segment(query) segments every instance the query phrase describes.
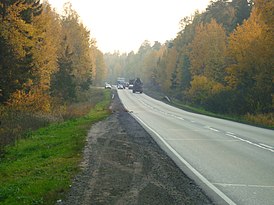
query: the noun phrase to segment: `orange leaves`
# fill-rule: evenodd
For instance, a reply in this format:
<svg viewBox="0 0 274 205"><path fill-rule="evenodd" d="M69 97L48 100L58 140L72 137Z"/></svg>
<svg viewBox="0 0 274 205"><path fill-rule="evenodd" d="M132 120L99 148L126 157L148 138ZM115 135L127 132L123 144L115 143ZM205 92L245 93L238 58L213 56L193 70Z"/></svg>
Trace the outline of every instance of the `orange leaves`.
<svg viewBox="0 0 274 205"><path fill-rule="evenodd" d="M227 69L228 75L226 79L231 87L235 87L239 85L244 83L245 79L250 78L251 77L254 81L256 75L264 72L264 68L270 66L268 62L271 62L271 52L273 55L273 47L268 45L273 45L273 40L264 37L264 33L266 29L266 25L261 21L258 20L257 13L255 9L248 20L244 22L242 26L238 26L236 30L230 35L229 40L229 44L227 53L230 61L230 64Z"/></svg>
<svg viewBox="0 0 274 205"><path fill-rule="evenodd" d="M0 4L0 9L4 9L6 14L2 16L0 27L1 32L0 33L0 37L2 37L9 45L12 49L12 52L16 53L17 60L25 56L26 52L25 47L31 46L32 42L29 37L33 34L33 29L31 25L26 23L20 16L22 12L28 9L29 7L28 5L23 3L23 1L19 1L19 2L13 4L6 7L4 7L3 3L1 6Z"/></svg>
<svg viewBox="0 0 274 205"><path fill-rule="evenodd" d="M32 87L30 91L22 90L18 90L12 94L11 98L8 102L8 105L14 109L17 110L31 112L41 112L46 113L50 112L51 104L51 100L50 96L45 93L40 89L36 87Z"/></svg>
<svg viewBox="0 0 274 205"><path fill-rule="evenodd" d="M188 92L188 97L195 103L202 104L209 98L215 94L219 93L220 92L224 89L224 86L221 84L210 80L205 76L194 76L192 81L191 83L191 87Z"/></svg>
<svg viewBox="0 0 274 205"><path fill-rule="evenodd" d="M239 89L244 90L244 94L250 107L252 107L252 111L263 112L270 110L273 105L272 95L274 87L272 82L274 74L274 49L273 30L271 26L271 21L267 21L267 16L265 10L267 6L272 6L272 12L274 8L274 4L269 1L263 1L257 0L253 10L249 19L247 20L232 33L229 38L229 44L227 53L230 65L227 68L227 75L226 80L229 86L235 90ZM262 7L264 4L266 7Z"/></svg>
<svg viewBox="0 0 274 205"><path fill-rule="evenodd" d="M214 19L208 24L201 24L196 27L196 31L195 36L190 46L190 51L191 71L192 75L206 75L209 79L221 82L223 78L224 74L224 61L225 57L224 55L226 48L226 36L225 31Z"/></svg>

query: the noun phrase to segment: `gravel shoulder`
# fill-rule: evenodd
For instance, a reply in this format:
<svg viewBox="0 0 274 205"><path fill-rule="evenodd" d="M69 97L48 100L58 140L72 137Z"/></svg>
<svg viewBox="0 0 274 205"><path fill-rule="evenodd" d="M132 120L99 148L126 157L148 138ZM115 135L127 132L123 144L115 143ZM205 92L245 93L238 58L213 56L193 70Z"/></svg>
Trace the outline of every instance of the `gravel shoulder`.
<svg viewBox="0 0 274 205"><path fill-rule="evenodd" d="M87 205L92 204L101 205L160 205L193 204L198 205L213 204L201 189L179 169L175 163L162 151L152 138L124 108L121 103L116 93L112 103L111 108L113 113L107 119L96 124L91 127L84 152L84 158L81 166L82 170L74 181L66 199L62 202L57 204L76 205Z"/></svg>

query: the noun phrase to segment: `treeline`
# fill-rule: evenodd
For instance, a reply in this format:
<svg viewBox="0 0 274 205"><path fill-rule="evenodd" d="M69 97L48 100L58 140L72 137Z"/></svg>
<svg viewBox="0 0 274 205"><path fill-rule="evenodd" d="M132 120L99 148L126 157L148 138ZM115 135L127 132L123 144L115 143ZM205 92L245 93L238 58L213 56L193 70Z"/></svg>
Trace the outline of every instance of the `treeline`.
<svg viewBox="0 0 274 205"><path fill-rule="evenodd" d="M123 76L128 78L141 77L145 84L146 88L163 92L186 103L202 107L208 110L224 114L230 114L243 115L249 113L253 114L264 113L273 113L274 103L273 85L274 79L274 41L273 37L274 21L273 17L274 7L273 0L256 0L252 1L244 0L214 0L207 8L205 12L201 13L196 12L193 16L183 18L180 23L181 29L176 38L163 44L156 42L152 45L147 40L141 45L137 53L121 54L117 53L105 55L105 61L108 66L109 77Z"/></svg>
<svg viewBox="0 0 274 205"><path fill-rule="evenodd" d="M58 14L47 1L40 2L39 0L0 0L0 111L0 158L6 145L11 144L24 137L27 132L34 130L53 122L58 122L77 117L82 116L89 112L92 107L102 94L93 89L89 89L91 85L101 84L106 74L106 67L104 63L103 55L101 51L97 49L95 40L91 39L90 32L82 23L78 14L72 9L72 5L68 3L64 5L64 10L62 15Z"/></svg>
<svg viewBox="0 0 274 205"><path fill-rule="evenodd" d="M97 49L95 40L90 38L90 31L84 26L75 10L72 9L72 5L67 2L64 6L63 15L59 15L52 9L50 4L46 0L42 3L38 0L0 0L0 101L0 105L4 104L17 109L42 112L50 112L55 99L59 102L70 101L77 101L77 95L83 91L87 90L91 84L95 84L100 82L105 77L106 69L103 58L103 54Z"/></svg>

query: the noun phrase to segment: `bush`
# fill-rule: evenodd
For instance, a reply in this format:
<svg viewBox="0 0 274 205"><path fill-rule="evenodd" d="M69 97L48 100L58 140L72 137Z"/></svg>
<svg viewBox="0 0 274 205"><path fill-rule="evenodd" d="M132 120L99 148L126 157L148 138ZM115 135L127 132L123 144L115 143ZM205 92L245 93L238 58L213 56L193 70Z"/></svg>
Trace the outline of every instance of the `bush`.
<svg viewBox="0 0 274 205"><path fill-rule="evenodd" d="M260 125L268 126L274 128L274 113L260 114L251 114L249 113L244 116L244 119L255 124Z"/></svg>
<svg viewBox="0 0 274 205"><path fill-rule="evenodd" d="M15 101L11 106L0 106L0 117L1 115L0 124L0 155L3 154L3 148L7 145L16 143L17 140L25 137L28 132L45 126L51 123L57 122L61 122L65 120L77 118L88 114L91 109L99 102L104 100L104 94L105 90L99 89L90 89L89 91L83 92L79 92L77 98L77 102L72 103L63 103L60 99L56 98L51 98L50 112L43 112L36 107L33 111L31 106L25 106L26 104L22 103L23 105L18 105L18 110L15 105Z"/></svg>

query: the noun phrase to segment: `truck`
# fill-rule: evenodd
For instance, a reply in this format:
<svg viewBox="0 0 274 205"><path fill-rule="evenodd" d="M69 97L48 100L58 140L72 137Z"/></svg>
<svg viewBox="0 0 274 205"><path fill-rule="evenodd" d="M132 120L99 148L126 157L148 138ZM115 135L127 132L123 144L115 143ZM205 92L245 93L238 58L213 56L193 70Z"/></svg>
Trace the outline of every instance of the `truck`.
<svg viewBox="0 0 274 205"><path fill-rule="evenodd" d="M133 93L140 92L138 93L143 93L143 84L141 80L139 79L141 78L136 78L134 82L132 90L133 90Z"/></svg>

